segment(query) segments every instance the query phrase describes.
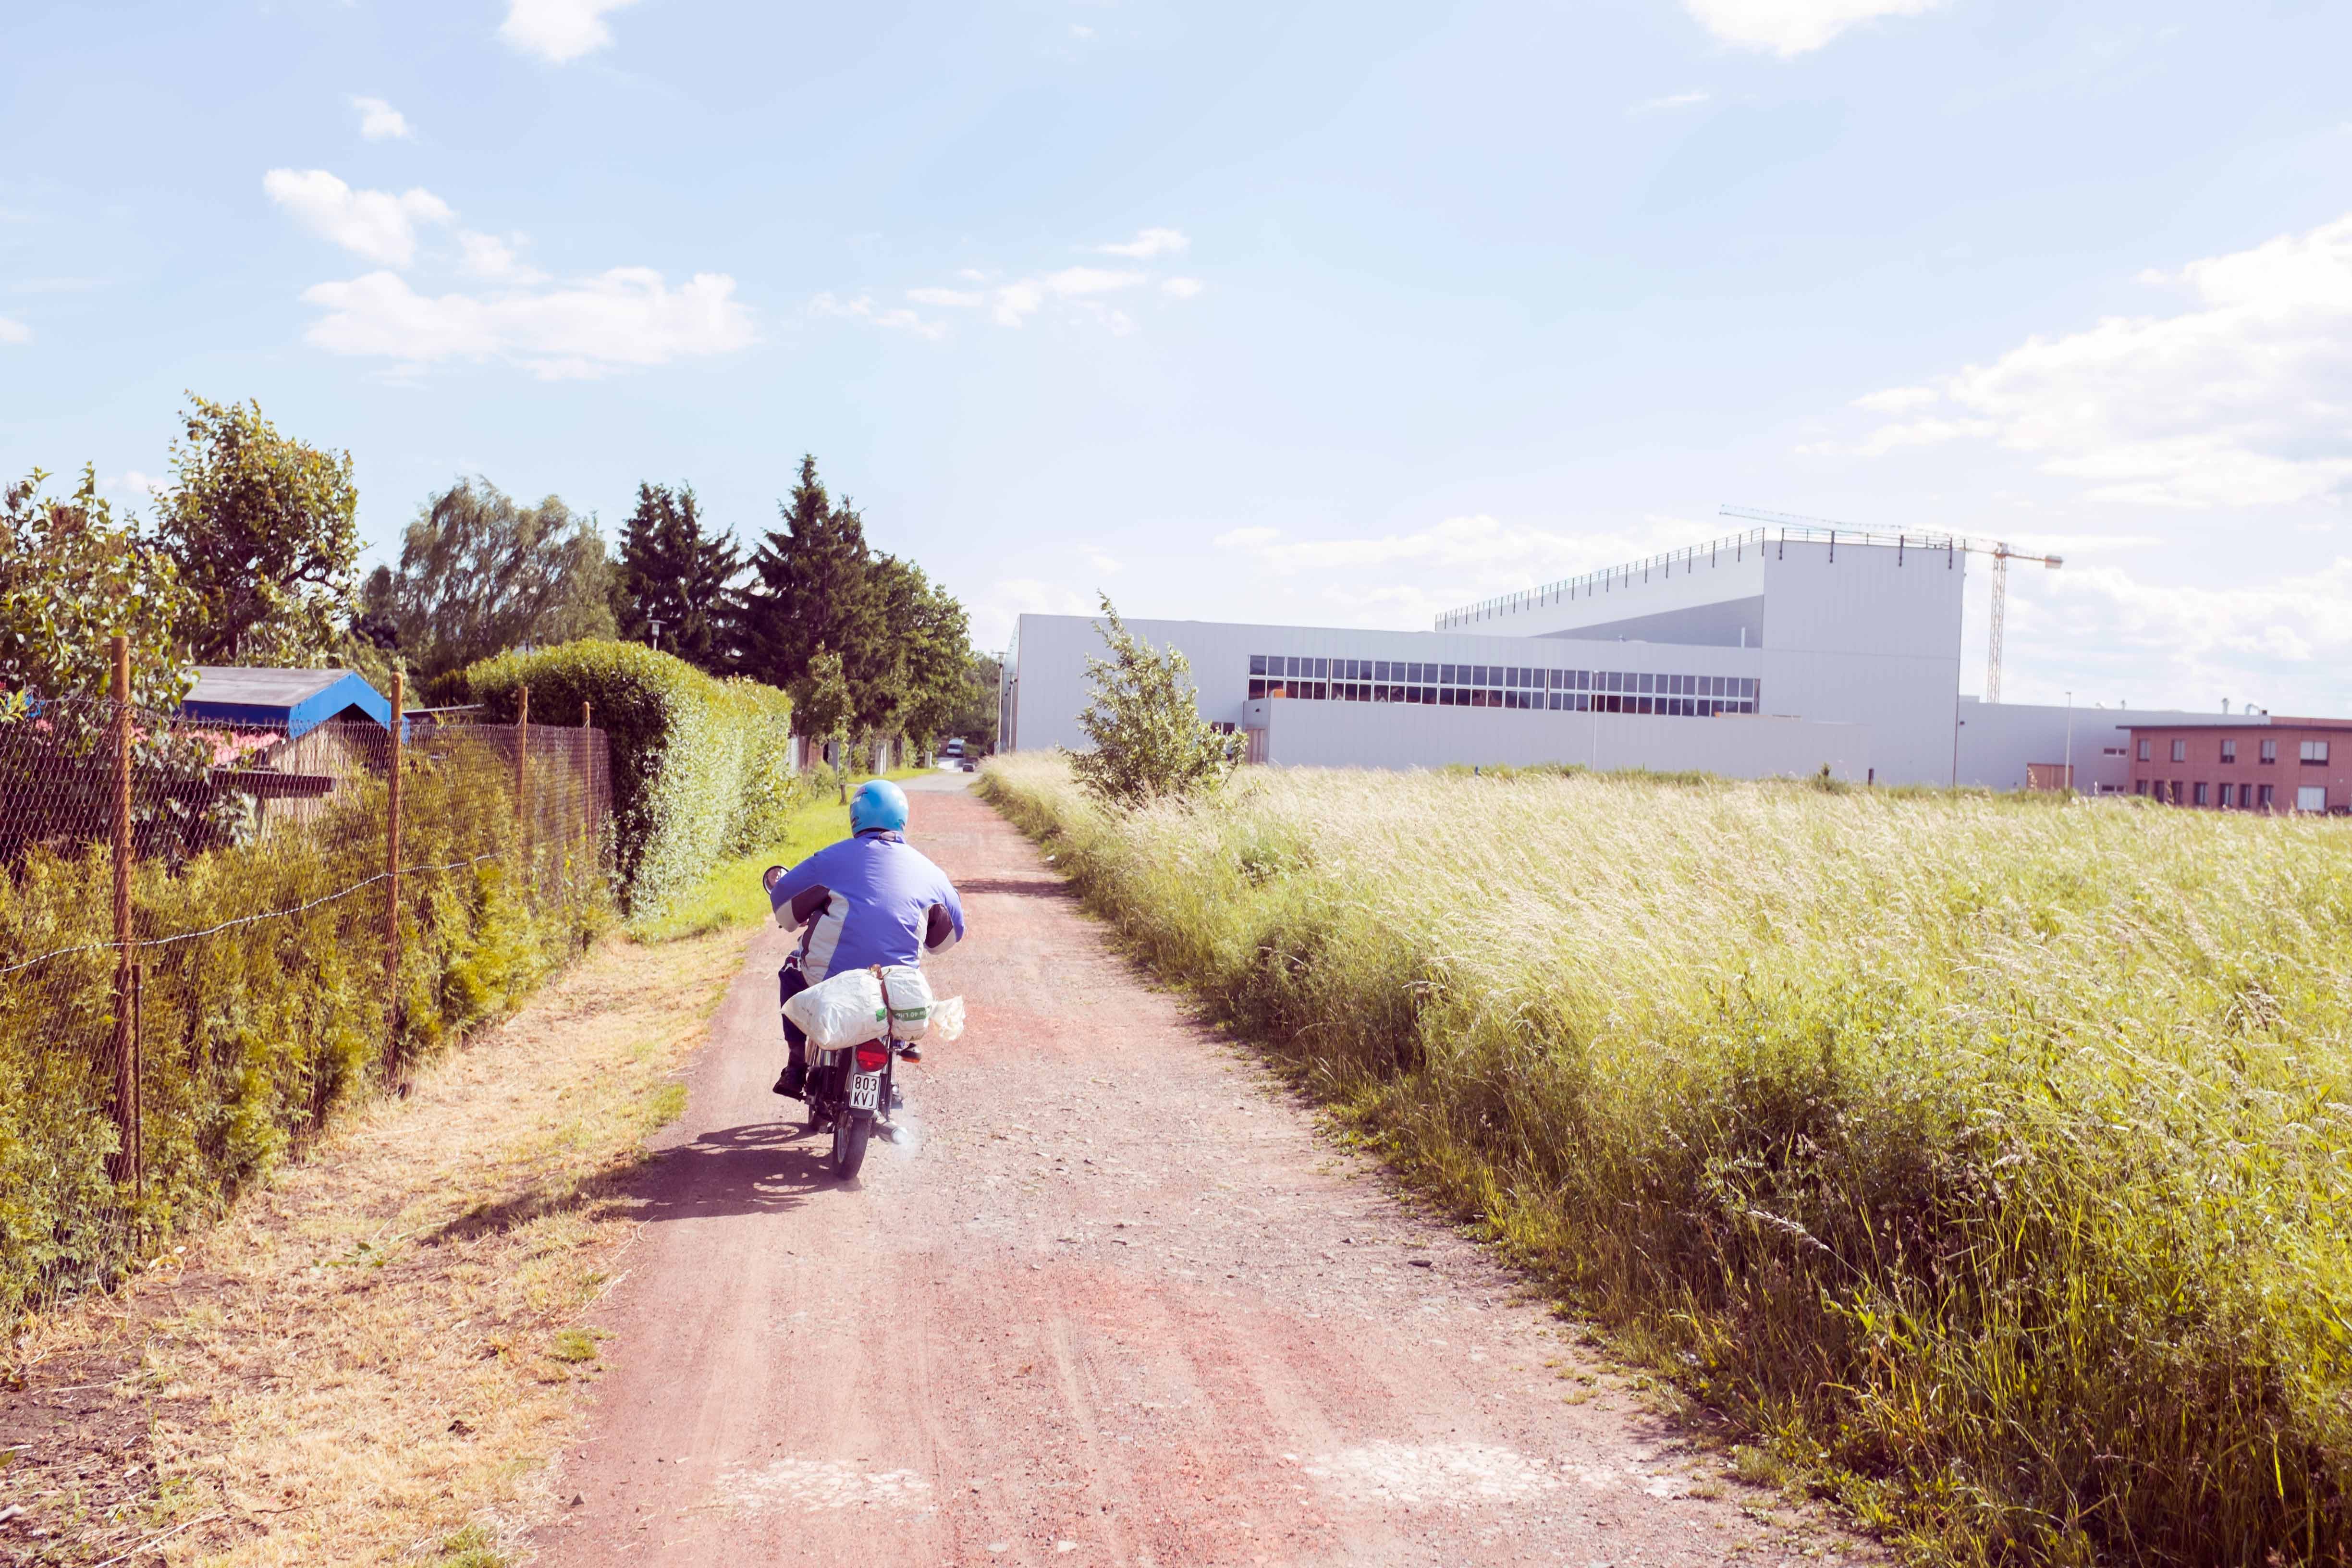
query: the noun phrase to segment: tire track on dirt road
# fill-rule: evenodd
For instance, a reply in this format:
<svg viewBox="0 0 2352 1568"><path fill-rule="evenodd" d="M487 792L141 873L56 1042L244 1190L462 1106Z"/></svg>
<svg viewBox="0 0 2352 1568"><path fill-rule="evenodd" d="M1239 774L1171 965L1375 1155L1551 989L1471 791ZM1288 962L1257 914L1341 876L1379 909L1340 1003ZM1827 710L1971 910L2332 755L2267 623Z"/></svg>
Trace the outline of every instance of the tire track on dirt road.
<svg viewBox="0 0 2352 1568"><path fill-rule="evenodd" d="M635 1187L645 1225L596 1322L609 1333L590 1437L559 1460L560 1514L532 1542L548 1565L1077 1564L1765 1563L1793 1557L1808 1542L1758 1521L1764 1494L1725 1495L1719 1465L1684 1454L1667 1425L1604 1394L1583 1404L1555 1366L1591 1370L1482 1251L1396 1203L1366 1166L1318 1144L1307 1114L1118 957L1030 845L950 775L916 792L911 837L965 889L971 938L933 966L937 990L968 998L970 1033L906 1074L908 1139L873 1145L858 1183L832 1183L790 1104L768 1092L781 1056L772 978L786 936L762 932L689 1078L689 1103ZM1812 1547L1850 1545L1808 1525Z"/></svg>

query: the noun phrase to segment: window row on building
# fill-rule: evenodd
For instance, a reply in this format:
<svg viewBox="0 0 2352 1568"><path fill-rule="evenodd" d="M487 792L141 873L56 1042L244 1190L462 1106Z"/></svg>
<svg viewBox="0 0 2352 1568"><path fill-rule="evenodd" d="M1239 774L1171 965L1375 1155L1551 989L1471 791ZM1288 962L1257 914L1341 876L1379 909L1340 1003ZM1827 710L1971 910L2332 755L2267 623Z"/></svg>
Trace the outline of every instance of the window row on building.
<svg viewBox="0 0 2352 1568"><path fill-rule="evenodd" d="M2272 812L2279 809L2278 787L2269 784L2236 784L2222 782L2140 779L2135 782L2135 793L2167 804ZM2294 811L2320 813L2328 810L2325 785L2294 786ZM2275 742L2264 742L2264 746L2274 746Z"/></svg>
<svg viewBox="0 0 2352 1568"><path fill-rule="evenodd" d="M2326 740L2304 740L2298 743L2298 762L2305 764L2324 765L2330 761L2330 742ZM2234 764L2240 761L2239 740L2233 736L2218 740L2218 762ZM2274 739L2258 739L2256 761L2262 764L2275 764L2278 760L2278 741ZM2170 762L2184 763L2190 761L2190 742L2185 738L2173 738L2168 742ZM2141 737L2137 743L2137 761L2153 762L2154 740Z"/></svg>
<svg viewBox="0 0 2352 1568"><path fill-rule="evenodd" d="M1566 711L1602 711L1694 717L1757 712L1760 684L1755 678L1266 655L1251 657L1249 697L1408 703Z"/></svg>

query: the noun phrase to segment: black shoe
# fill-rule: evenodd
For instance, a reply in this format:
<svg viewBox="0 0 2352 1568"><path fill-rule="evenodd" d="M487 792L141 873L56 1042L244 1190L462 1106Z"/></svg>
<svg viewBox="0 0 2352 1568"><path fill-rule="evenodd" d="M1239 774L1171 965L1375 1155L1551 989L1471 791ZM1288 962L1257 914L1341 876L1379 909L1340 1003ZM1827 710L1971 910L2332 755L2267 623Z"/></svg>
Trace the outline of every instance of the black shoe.
<svg viewBox="0 0 2352 1568"><path fill-rule="evenodd" d="M804 1066L787 1066L772 1087L772 1092L777 1095L798 1100L804 1098L807 1073Z"/></svg>
<svg viewBox="0 0 2352 1568"><path fill-rule="evenodd" d="M908 1063L920 1065L921 1055L919 1047L910 1044L900 1047L898 1054L901 1059Z"/></svg>

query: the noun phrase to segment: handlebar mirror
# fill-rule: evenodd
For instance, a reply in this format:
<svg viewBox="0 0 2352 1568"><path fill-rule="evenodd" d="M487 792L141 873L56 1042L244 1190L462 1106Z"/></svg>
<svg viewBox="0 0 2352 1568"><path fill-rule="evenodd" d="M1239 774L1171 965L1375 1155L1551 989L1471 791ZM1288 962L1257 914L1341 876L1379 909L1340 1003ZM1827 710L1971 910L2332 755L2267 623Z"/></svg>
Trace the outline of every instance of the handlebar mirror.
<svg viewBox="0 0 2352 1568"><path fill-rule="evenodd" d="M771 866L762 874L761 879L763 889L772 890L777 882L784 874L785 868L780 866Z"/></svg>

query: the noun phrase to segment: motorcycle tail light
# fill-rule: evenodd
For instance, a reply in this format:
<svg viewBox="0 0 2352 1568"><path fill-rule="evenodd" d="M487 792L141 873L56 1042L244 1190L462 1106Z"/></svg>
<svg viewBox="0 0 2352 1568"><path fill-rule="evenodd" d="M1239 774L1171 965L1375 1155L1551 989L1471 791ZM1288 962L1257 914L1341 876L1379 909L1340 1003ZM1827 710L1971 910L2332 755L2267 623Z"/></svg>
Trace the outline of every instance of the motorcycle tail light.
<svg viewBox="0 0 2352 1568"><path fill-rule="evenodd" d="M856 1058L858 1070L869 1073L879 1072L887 1062L887 1051L879 1042L857 1046L856 1053Z"/></svg>

